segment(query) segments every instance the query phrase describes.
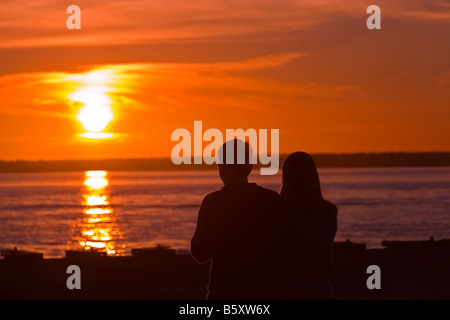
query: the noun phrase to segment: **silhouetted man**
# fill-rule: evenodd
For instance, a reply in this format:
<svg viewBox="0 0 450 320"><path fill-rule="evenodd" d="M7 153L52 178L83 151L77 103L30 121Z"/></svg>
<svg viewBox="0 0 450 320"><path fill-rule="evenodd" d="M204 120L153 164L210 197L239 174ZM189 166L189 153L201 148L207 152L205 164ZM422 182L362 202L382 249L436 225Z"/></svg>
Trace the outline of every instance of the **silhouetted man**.
<svg viewBox="0 0 450 320"><path fill-rule="evenodd" d="M250 161L252 153L249 144L235 139L224 144L219 152L219 157L223 158L223 164L218 165L220 176L224 184L223 188L206 196L203 201L199 211L196 231L191 241L191 252L197 262L202 263L211 259L210 277L207 299L276 299L275 283L280 267L278 242L281 230L281 223L279 214L280 206L280 195L275 192L248 182L248 177L252 169ZM243 153L238 151L245 149L245 159L242 159ZM227 156L232 148L235 155Z"/></svg>

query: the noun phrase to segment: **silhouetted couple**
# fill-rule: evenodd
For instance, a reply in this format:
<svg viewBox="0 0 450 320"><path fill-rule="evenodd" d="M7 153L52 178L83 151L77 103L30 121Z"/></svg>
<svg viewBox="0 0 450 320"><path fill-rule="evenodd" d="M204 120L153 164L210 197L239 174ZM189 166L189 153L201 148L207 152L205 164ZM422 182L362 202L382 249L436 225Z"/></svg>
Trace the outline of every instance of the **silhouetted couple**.
<svg viewBox="0 0 450 320"><path fill-rule="evenodd" d="M224 184L224 188L205 196L198 214L197 227L191 242L191 253L198 263L202 263L211 260L210 275L207 299L267 300L272 299L332 299L332 288L330 283L331 269L331 253L337 226L337 207L323 199L317 169L311 157L307 153L297 152L290 155L283 162L282 186L280 194L248 182L252 167L250 160L252 152L248 144L236 139L226 142L219 151L219 155L223 160L223 164L218 165L220 176ZM245 160L238 163L238 156L241 149L245 149ZM232 149L234 154L227 156L227 151Z"/></svg>

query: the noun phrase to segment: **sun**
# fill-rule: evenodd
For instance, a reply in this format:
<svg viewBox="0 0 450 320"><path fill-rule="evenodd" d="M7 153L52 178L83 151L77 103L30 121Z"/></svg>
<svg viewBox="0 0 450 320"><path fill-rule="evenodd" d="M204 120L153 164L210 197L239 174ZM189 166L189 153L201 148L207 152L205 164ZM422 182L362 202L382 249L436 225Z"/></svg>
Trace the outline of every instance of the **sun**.
<svg viewBox="0 0 450 320"><path fill-rule="evenodd" d="M98 71L96 72L92 72L84 75L83 79L77 79L85 83L80 89L69 94L69 99L83 104L76 114L76 118L79 122L86 132L81 134L82 137L92 139L101 139L113 137L113 134L103 132L114 118L114 113L112 107L112 101L109 95L107 94L110 89L107 85L109 75Z"/></svg>
<svg viewBox="0 0 450 320"><path fill-rule="evenodd" d="M91 106L83 106L79 111L77 115L77 119L81 124L86 131L93 133L98 133L102 132L113 119L114 117L111 107L107 106Z"/></svg>
<svg viewBox="0 0 450 320"><path fill-rule="evenodd" d="M111 100L107 94L102 92L96 92L90 88L86 88L75 92L70 95L71 100L80 102L84 104L79 110L76 117L83 127L83 128L89 132L93 132L98 133L103 131L114 118L114 115L111 106Z"/></svg>

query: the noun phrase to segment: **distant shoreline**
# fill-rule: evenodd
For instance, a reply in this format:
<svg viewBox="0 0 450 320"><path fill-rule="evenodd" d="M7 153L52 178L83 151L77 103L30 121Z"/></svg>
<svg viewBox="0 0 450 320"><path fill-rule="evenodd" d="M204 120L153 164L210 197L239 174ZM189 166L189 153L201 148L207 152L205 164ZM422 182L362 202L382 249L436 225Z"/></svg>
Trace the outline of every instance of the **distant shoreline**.
<svg viewBox="0 0 450 320"><path fill-rule="evenodd" d="M180 170L202 170L215 169L216 165L197 164L188 165L184 164L178 165L173 164L170 158L131 158L129 159L113 159L85 160L27 161L23 160L9 161L0 161L0 173L27 172L74 172L90 170L125 171L157 171ZM353 168L376 167L419 167L450 166L450 152L427 152L419 153L397 152L390 152L386 153L362 153L340 154L312 154L317 166L323 168ZM281 165L286 155L280 155L280 167ZM256 164L255 168L261 167L261 164Z"/></svg>

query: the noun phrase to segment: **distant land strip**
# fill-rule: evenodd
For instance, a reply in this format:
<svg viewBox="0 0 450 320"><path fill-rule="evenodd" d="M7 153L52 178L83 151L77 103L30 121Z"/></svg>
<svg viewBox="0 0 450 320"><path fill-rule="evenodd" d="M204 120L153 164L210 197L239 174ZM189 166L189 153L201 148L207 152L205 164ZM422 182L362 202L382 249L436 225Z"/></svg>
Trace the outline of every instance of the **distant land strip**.
<svg viewBox="0 0 450 320"><path fill-rule="evenodd" d="M201 170L216 169L216 165L196 164L189 165L185 164L177 165L173 164L170 158L132 158L128 159L113 159L87 160L27 161L23 160L9 161L0 161L0 173L25 172L65 172L95 170L118 171L153 171L176 170ZM362 153L340 154L312 154L313 157L318 167L328 168L387 167L407 167L450 166L450 152L430 152L418 153L396 152L391 152L387 153ZM283 161L287 155L280 155L280 167ZM263 165L257 164L253 167L258 168Z"/></svg>
<svg viewBox="0 0 450 320"><path fill-rule="evenodd" d="M196 164L183 164L177 165L173 164L170 158L143 158L141 159L108 159L84 160L28 161L24 160L8 161L0 161L0 172L4 173L9 172L62 172L95 170L118 171L152 171L175 170L201 170L216 169L216 165ZM418 153L396 152L391 152L387 153L360 153L338 154L312 154L317 166L321 168L353 168L376 167L423 167L450 166L450 152L428 152ZM280 168L282 164L287 155L280 155ZM255 164L255 169L265 165Z"/></svg>

